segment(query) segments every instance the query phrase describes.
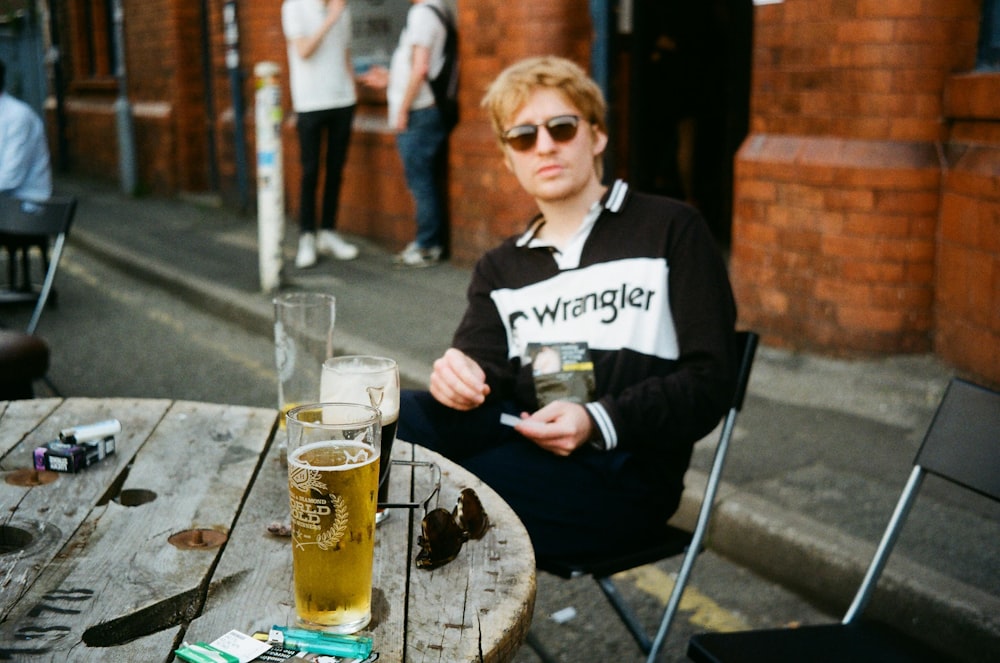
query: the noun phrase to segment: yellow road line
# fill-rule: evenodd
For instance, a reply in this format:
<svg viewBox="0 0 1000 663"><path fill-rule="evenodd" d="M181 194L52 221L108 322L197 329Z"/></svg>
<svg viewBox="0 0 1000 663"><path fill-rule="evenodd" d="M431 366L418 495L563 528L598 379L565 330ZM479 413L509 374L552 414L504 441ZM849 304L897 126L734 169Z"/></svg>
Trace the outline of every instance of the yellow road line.
<svg viewBox="0 0 1000 663"><path fill-rule="evenodd" d="M689 581L679 606L679 612L692 613L688 620L693 624L712 631L723 632L730 632L750 629L750 625L735 613L725 610L709 597L700 593ZM675 577L654 566L644 566L615 575L615 579L633 584L642 591L652 596L665 606L675 583Z"/></svg>

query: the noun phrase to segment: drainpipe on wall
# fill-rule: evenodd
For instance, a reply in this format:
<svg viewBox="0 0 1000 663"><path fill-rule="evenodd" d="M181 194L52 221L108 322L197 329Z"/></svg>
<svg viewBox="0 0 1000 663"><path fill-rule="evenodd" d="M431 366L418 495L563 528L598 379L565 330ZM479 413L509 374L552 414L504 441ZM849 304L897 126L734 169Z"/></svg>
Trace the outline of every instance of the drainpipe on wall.
<svg viewBox="0 0 1000 663"><path fill-rule="evenodd" d="M229 75L233 109L235 162L240 211L245 211L249 203L249 190L244 117L244 102L242 92L242 74L239 67L239 36L235 0L227 0L223 6L224 38L226 49L226 64Z"/></svg>
<svg viewBox="0 0 1000 663"><path fill-rule="evenodd" d="M136 151L132 118L132 112L127 93L127 83L125 59L122 0L114 0L113 10L114 28L114 42L117 64L118 96L114 104L119 153L119 163L121 186L122 191L129 195L135 195L137 188L137 180Z"/></svg>
<svg viewBox="0 0 1000 663"><path fill-rule="evenodd" d="M209 22L209 0L201 0L200 10L201 66L202 83L204 92L204 96L206 123L206 135L208 190L214 193L218 193L220 189L219 180L216 129L217 125L214 80L212 74L212 59L211 38Z"/></svg>
<svg viewBox="0 0 1000 663"><path fill-rule="evenodd" d="M68 152L67 127L65 108L65 97L61 58L61 38L56 14L50 4L46 4L45 9L47 20L48 35L46 42L46 61L50 68L50 74L52 81L51 88L55 99L56 143L57 162L56 166L58 171L66 171L69 165Z"/></svg>

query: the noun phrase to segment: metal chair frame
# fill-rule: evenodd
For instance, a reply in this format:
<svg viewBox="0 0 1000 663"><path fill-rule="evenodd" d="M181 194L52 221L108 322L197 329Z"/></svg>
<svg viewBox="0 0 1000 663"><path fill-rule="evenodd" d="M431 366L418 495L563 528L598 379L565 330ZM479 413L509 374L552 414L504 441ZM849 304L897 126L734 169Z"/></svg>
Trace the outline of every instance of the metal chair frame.
<svg viewBox="0 0 1000 663"><path fill-rule="evenodd" d="M886 626L861 619L869 603L927 474L932 474L1000 503L1000 394L957 377L950 382L915 458L913 467L865 574L840 623L801 627L794 629L770 629L729 633L704 633L693 636L689 642L688 657L699 662L786 660L792 648L799 658L809 650L811 660L842 660L865 661L914 660L940 661L943 655ZM781 645L791 649L783 653L774 650Z"/></svg>
<svg viewBox="0 0 1000 663"><path fill-rule="evenodd" d="M9 287L0 291L0 304L34 302L34 307L24 334L35 335L42 313L51 297L55 278L75 214L77 202L76 197L54 197L40 201L29 201L0 195L0 243L7 243ZM44 277L40 284L31 283L30 255L33 249L37 249L41 255L41 261ZM16 283L16 264L19 253L22 269L22 282L19 287ZM55 394L60 393L46 376L41 378Z"/></svg>
<svg viewBox="0 0 1000 663"><path fill-rule="evenodd" d="M655 545L633 551L622 557L581 564L556 560L539 560L538 567L566 578L573 578L591 575L650 663L657 659L666 640L697 558L702 550L737 418L743 404L759 340L758 335L751 331L741 331L736 333L740 359L736 387L731 404L723 423L710 472L704 490L694 531L689 532L670 526L666 526L662 539ZM612 578L613 574L676 556L682 552L684 556L674 586L660 620L656 635L651 638L643 625L616 587ZM554 663L555 660L533 633L529 632L527 642L544 663Z"/></svg>

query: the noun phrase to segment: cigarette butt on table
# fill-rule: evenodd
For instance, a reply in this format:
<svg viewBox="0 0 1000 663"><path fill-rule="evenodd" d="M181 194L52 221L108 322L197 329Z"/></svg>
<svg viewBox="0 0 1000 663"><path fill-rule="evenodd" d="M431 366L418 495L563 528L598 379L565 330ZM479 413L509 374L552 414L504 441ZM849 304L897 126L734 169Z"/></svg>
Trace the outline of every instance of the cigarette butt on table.
<svg viewBox="0 0 1000 663"><path fill-rule="evenodd" d="M518 417L507 413L501 413L500 418L500 422L501 424L513 427L519 424L522 420Z"/></svg>

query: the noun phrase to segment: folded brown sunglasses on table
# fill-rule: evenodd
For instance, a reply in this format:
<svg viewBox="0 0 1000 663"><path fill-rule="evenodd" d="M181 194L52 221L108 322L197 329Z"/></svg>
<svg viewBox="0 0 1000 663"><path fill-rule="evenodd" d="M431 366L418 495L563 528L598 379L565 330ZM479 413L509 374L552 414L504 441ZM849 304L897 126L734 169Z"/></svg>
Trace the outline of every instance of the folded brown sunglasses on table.
<svg viewBox="0 0 1000 663"><path fill-rule="evenodd" d="M455 559L465 542L470 539L481 539L490 526L489 519L478 496L472 488L466 488L461 491L454 509L450 512L444 508L437 508L428 512L421 521L421 535L418 539L420 550L416 558L416 566L421 569L428 570L437 568Z"/></svg>

